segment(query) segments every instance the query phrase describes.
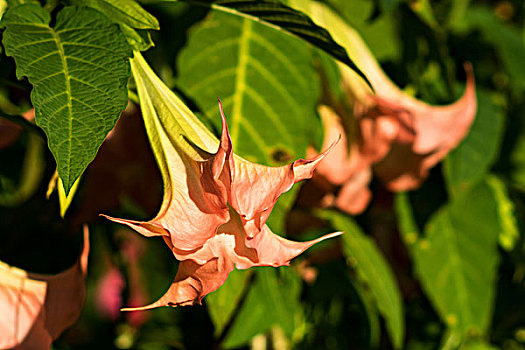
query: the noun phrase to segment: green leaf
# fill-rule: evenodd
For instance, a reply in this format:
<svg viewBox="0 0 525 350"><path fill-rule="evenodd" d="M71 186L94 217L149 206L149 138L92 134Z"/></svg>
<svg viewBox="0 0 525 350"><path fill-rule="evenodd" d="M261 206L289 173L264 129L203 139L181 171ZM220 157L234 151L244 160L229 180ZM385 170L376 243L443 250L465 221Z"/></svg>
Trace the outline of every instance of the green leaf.
<svg viewBox="0 0 525 350"><path fill-rule="evenodd" d="M215 335L219 336L223 331L233 314L238 309L238 304L245 288L247 282L253 270L240 270L234 269L228 276L228 278L224 284L217 290L211 293L206 297L205 301L212 320L215 327Z"/></svg>
<svg viewBox="0 0 525 350"><path fill-rule="evenodd" d="M260 23L265 26L298 37L323 50L352 69L363 79L368 83L368 79L366 77L349 58L344 48L334 41L328 32L314 23L308 16L285 5L275 0L247 0L243 1L233 0L164 0L167 1L181 1L201 5L209 6L214 9L236 15L244 18L250 21Z"/></svg>
<svg viewBox="0 0 525 350"><path fill-rule="evenodd" d="M499 348L488 343L481 341L477 341L475 342L468 343L462 346L461 345L460 350L498 350Z"/></svg>
<svg viewBox="0 0 525 350"><path fill-rule="evenodd" d="M420 231L415 218L409 195L407 192L399 192L394 195L396 216L398 223L398 228L400 232L404 242L408 247L416 243L420 235Z"/></svg>
<svg viewBox="0 0 525 350"><path fill-rule="evenodd" d="M290 267L282 267L278 269L272 268L257 268L255 280L235 321L223 344L223 348L235 348L247 344L255 335L263 333L269 330L275 325L279 325L289 338L293 338L295 333L302 331L302 313L299 300L301 285L299 276Z"/></svg>
<svg viewBox="0 0 525 350"><path fill-rule="evenodd" d="M54 28L49 28L50 14L37 5L31 4L24 4L9 9L2 20L2 26L6 27L3 37L3 42L7 55L14 57L17 67L17 78L27 76L33 87L31 98L35 111L37 124L44 130L48 137L48 145L56 160L59 174L67 194L75 182L95 156L107 133L111 130L127 102L127 82L129 75L129 66L127 58L131 56L131 51L118 27L97 11L87 8L66 7L58 13Z"/></svg>
<svg viewBox="0 0 525 350"><path fill-rule="evenodd" d="M335 228L345 232L342 236L344 253L350 266L356 271L358 275L369 287L371 292L374 296L381 315L385 318L388 331L394 347L398 349L402 347L404 340L404 316L402 298L395 277L387 262L372 239L364 234L359 226L352 218L341 213L324 211L321 215L322 218L328 219Z"/></svg>
<svg viewBox="0 0 525 350"><path fill-rule="evenodd" d="M483 181L460 195L436 213L429 221L425 229L426 237L419 240L412 250L416 272L427 294L441 318L453 332L461 337L483 335L487 330L491 318L498 261L498 234L500 230L496 201L490 187Z"/></svg>
<svg viewBox="0 0 525 350"><path fill-rule="evenodd" d="M74 5L91 7L103 13L114 22L123 24L136 29L153 29L157 30L160 28L157 19L146 11L134 0L71 0Z"/></svg>
<svg viewBox="0 0 525 350"><path fill-rule="evenodd" d="M150 34L148 30L140 29L136 29L124 24L120 24L120 28L124 35L125 35L128 42L135 50L145 51L154 46L154 44L151 38Z"/></svg>
<svg viewBox="0 0 525 350"><path fill-rule="evenodd" d="M514 204L510 199L504 183L498 178L494 176L489 176L487 179L487 183L491 188L497 205L500 225L499 240L500 246L507 251L511 251L515 246L520 236L519 229L515 213L515 208Z"/></svg>
<svg viewBox="0 0 525 350"><path fill-rule="evenodd" d="M289 162L299 156L303 156L315 133L316 129L320 127L315 108L319 95L318 78L312 64L310 49L300 40L284 35L250 19L238 17L218 12L214 12L193 31L187 46L179 56L179 68L180 74L178 82L187 95L194 99L204 112L220 130L220 120L217 116L217 96L222 100L230 131L235 152L249 160L272 165Z"/></svg>
<svg viewBox="0 0 525 350"><path fill-rule="evenodd" d="M469 133L459 146L453 150L446 158L444 166L444 170L447 187L451 194L456 195L466 190L484 177L497 157L503 132L504 120L503 110L493 102L490 95L486 93L478 91L478 112Z"/></svg>
<svg viewBox="0 0 525 350"><path fill-rule="evenodd" d="M343 0L329 0L328 2L351 26L357 30L378 61L385 60L398 60L401 52L401 44L397 33L396 24L394 16L388 15L383 15L371 21L370 18L374 9L374 5L372 1L366 0L355 0L351 1Z"/></svg>

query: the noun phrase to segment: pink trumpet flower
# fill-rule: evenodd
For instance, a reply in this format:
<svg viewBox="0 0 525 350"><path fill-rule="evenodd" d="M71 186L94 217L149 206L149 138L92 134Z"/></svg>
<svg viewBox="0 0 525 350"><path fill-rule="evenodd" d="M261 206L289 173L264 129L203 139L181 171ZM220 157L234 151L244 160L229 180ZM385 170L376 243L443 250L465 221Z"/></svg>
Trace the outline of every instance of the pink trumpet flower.
<svg viewBox="0 0 525 350"><path fill-rule="evenodd" d="M465 65L467 79L466 88L462 97L453 104L446 106L432 106L410 96L398 88L386 75L358 33L341 19L339 15L319 2L294 2L294 6L308 14L320 25L327 29L337 42L343 46L352 60L368 79L373 89L368 86L362 78L346 65L339 63L342 85L354 110L354 116L343 120L327 107L321 107L320 112L325 129L325 145L333 141L337 134L346 135L333 151L317 168L317 172L331 183L342 187L337 196L325 197L325 204L334 205L351 214L357 214L365 209L370 198L368 187L371 171L392 191L402 191L418 188L428 175L429 170L445 157L466 136L475 117L477 109L474 75L470 64Z"/></svg>
<svg viewBox="0 0 525 350"><path fill-rule="evenodd" d="M74 324L80 315L85 299L85 280L89 250L89 244L87 226L84 227L84 247L78 262L72 267L56 275L45 275L33 274L0 262L0 349L39 350L50 349L52 341L58 338L64 330Z"/></svg>
<svg viewBox="0 0 525 350"><path fill-rule="evenodd" d="M308 242L293 242L274 234L265 223L280 195L289 190L294 183L311 177L315 167L329 150L314 158L306 160L300 159L288 165L279 167L269 167L252 163L234 154L222 106L219 101L222 124L221 138L213 153L203 148L212 149L215 139L183 104L154 74L139 54L135 52L135 57L132 61L132 69L135 79L139 79L145 90L139 90L146 128L163 177L165 192L159 213L152 220L145 222L114 218L106 216L110 220L127 225L145 236L161 236L180 262L178 272L170 288L158 301L144 307L130 308L123 310L141 310L164 306L192 305L200 302L204 296L220 287L234 268L245 269L255 266L276 266L288 265L290 260L320 241L341 234L339 231ZM174 120L165 116L167 108L163 104L170 105L178 114L174 117L180 126L171 128L166 125Z"/></svg>
<svg viewBox="0 0 525 350"><path fill-rule="evenodd" d="M371 198L371 193L368 186L372 176L371 166L386 155L390 151L390 146L398 133L398 124L389 117L371 118L365 116L360 120L352 118L354 134L347 138L348 131L344 128L342 119L330 108L326 106L320 106L319 111L325 131L323 146L324 149L340 137L341 141L334 148L323 160L316 169L317 173L333 184L342 187L336 196L329 194L323 199L322 206L334 206L350 214L359 214L366 208ZM310 150L311 155L316 151Z"/></svg>
<svg viewBox="0 0 525 350"><path fill-rule="evenodd" d="M459 144L468 133L476 115L477 106L474 75L471 64L465 64L467 79L466 87L462 97L452 104L445 106L432 106L410 97L398 90L393 90L389 100L378 95L374 99L378 109L387 115L395 116L403 127L410 126L413 137L398 137L394 143L388 155L374 167L375 173L386 185L391 191L404 191L418 188L428 175L429 170L439 162L454 148Z"/></svg>

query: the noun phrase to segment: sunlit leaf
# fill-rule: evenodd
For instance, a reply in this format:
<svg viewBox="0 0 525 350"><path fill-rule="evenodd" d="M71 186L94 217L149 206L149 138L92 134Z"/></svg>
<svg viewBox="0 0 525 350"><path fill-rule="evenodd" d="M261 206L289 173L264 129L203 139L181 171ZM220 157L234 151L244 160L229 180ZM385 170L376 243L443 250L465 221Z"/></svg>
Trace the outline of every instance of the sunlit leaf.
<svg viewBox="0 0 525 350"><path fill-rule="evenodd" d="M251 20L218 12L213 14L204 22L195 29L188 44L179 57L179 69L181 73L178 82L186 94L195 100L208 118L220 129L220 119L216 117L217 113L216 97L221 98L227 117L235 152L249 159L268 164L277 164L286 162L298 156L304 156L307 147L311 141L319 121L314 112L319 93L317 76L313 67L309 48L299 40L282 34Z"/></svg>
<svg viewBox="0 0 525 350"><path fill-rule="evenodd" d="M58 13L54 27L49 27L50 14L39 6L34 4L24 4L9 9L2 19L2 25L7 28L2 36L7 55L15 57L18 79L26 75L33 86L31 99L35 108L36 122L47 134L49 148L55 157L59 173L67 193L94 157L106 135L112 128L127 102L127 80L129 76L129 64L127 58L131 56L130 48L117 26L97 11L87 8L66 7Z"/></svg>
<svg viewBox="0 0 525 350"><path fill-rule="evenodd" d="M416 272L427 294L441 318L453 332L461 336L485 334L491 318L498 261L498 235L500 231L497 205L493 193L485 181L480 183L460 195L434 215L425 227L425 235L412 249Z"/></svg>
<svg viewBox="0 0 525 350"><path fill-rule="evenodd" d="M310 18L304 14L284 5L278 1L272 0L248 0L244 1L232 0L164 0L167 1L181 1L210 6L214 9L240 16L252 21L256 21L266 26L298 37L325 51L332 56L345 64L353 70L366 81L369 81L350 59L343 48L333 40L326 30L314 24Z"/></svg>
<svg viewBox="0 0 525 350"><path fill-rule="evenodd" d="M144 51L154 46L154 44L151 38L150 34L148 30L140 29L136 29L131 27L124 24L120 24L120 28L126 37L128 42L135 50Z"/></svg>

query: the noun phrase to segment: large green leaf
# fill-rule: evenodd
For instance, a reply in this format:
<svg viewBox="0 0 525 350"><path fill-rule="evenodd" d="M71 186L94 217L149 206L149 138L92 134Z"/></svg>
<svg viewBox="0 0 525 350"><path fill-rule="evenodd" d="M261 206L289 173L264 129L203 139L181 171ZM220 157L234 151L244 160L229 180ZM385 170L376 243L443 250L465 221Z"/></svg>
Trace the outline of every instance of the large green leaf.
<svg viewBox="0 0 525 350"><path fill-rule="evenodd" d="M49 28L50 14L37 5L33 4L24 4L8 9L2 20L2 25L6 27L3 37L3 42L7 55L14 57L17 65L17 77L27 76L33 87L31 99L36 111L36 122L47 134L49 147L56 160L58 171L67 192L93 159L106 135L112 128L127 102L127 82L130 72L128 60L132 53L124 37L118 27L97 11L83 7L67 7L58 13L55 26Z"/></svg>
<svg viewBox="0 0 525 350"><path fill-rule="evenodd" d="M315 112L315 106L319 96L318 78L312 64L310 49L300 40L284 35L250 19L215 12L194 30L187 46L179 55L179 84L189 97L193 98L208 117L220 128L220 118L216 117L217 111L217 97L221 98L229 126L235 152L248 159L271 165L290 161L299 156L303 156L319 125Z"/></svg>
<svg viewBox="0 0 525 350"><path fill-rule="evenodd" d="M317 47L323 50L348 66L366 81L369 82L366 77L349 58L344 48L334 41L328 32L324 29L318 26L306 15L275 0L168 0L163 1L182 1L202 5L209 6L217 10L233 14L262 24L267 27L281 31L303 39Z"/></svg>
<svg viewBox="0 0 525 350"><path fill-rule="evenodd" d="M478 112L469 133L459 146L446 157L444 170L447 186L451 194L456 195L466 190L485 176L497 156L503 131L504 119L502 108L496 105L488 94L478 91Z"/></svg>
<svg viewBox="0 0 525 350"><path fill-rule="evenodd" d="M375 299L378 309L386 321L387 328L393 343L394 347L398 349L402 347L404 338L404 316L402 298L396 281L392 271L384 257L377 247L373 240L364 234L359 226L352 218L343 214L335 212L323 212L321 216L329 220L336 229L344 231L346 233L342 236L344 253L349 263L356 271L358 275L368 286Z"/></svg>
<svg viewBox="0 0 525 350"><path fill-rule="evenodd" d="M482 181L468 191L459 195L451 202L436 213L429 221L425 229L425 237L412 246L412 252L417 273L426 293L434 305L439 315L452 331L460 337L482 335L486 332L491 319L498 260L498 234L500 230L498 211L493 192L487 183Z"/></svg>

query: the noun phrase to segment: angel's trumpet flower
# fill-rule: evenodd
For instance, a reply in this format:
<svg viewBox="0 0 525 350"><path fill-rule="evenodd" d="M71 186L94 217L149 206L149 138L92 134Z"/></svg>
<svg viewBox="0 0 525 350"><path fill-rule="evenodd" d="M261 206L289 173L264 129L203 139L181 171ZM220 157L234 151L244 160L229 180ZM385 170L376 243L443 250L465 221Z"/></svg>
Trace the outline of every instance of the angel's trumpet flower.
<svg viewBox="0 0 525 350"><path fill-rule="evenodd" d="M146 236L162 236L180 263L175 280L165 295L151 305L127 310L147 309L162 306L192 305L200 302L202 298L222 285L233 268L246 269L253 266L282 266L317 242L341 234L335 233L307 242L292 242L274 234L265 224L279 196L290 189L295 182L311 177L315 167L328 151L312 159L306 160L300 159L283 167L269 167L252 163L234 154L224 114L220 105L223 127L220 141L216 139L175 95L157 77L137 51L131 62L132 71L137 84L145 126L164 181L164 197L158 215L150 221L143 222L107 217L113 221L125 224Z"/></svg>
<svg viewBox="0 0 525 350"><path fill-rule="evenodd" d="M341 142L333 152L318 166L317 171L333 183L345 187L349 181L352 191L345 191L347 199L354 198L360 201L359 205L347 203L348 212L356 214L365 208L363 196L367 188L357 189L358 184L367 187L367 181L363 181L367 168L373 167L374 172L385 184L387 188L393 191L402 191L417 188L427 176L430 169L446 156L467 134L476 115L477 107L474 77L471 65L466 63L467 84L463 96L453 104L446 106L432 106L416 99L401 91L386 75L358 33L344 22L340 17L326 6L318 2L298 1L291 0L292 5L306 13L319 25L327 29L334 39L345 48L350 58L367 78L372 88L358 75L346 65L339 63L342 85L354 110L354 119L348 118L344 121L353 125L352 132L345 130L339 117L325 117L332 112L320 111L325 127L325 144L332 141L335 133L345 132L348 136L349 142ZM339 197L337 206L342 209L344 199ZM347 153L347 158L342 157L342 153Z"/></svg>
<svg viewBox="0 0 525 350"><path fill-rule="evenodd" d="M76 322L82 310L86 296L85 281L89 248L87 225L84 229L84 247L78 262L72 267L56 275L45 275L29 273L25 271L0 262L0 349L28 349L43 350L50 349L52 341L58 338L62 332Z"/></svg>

